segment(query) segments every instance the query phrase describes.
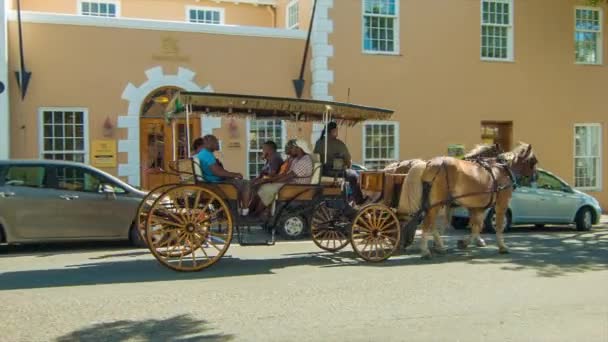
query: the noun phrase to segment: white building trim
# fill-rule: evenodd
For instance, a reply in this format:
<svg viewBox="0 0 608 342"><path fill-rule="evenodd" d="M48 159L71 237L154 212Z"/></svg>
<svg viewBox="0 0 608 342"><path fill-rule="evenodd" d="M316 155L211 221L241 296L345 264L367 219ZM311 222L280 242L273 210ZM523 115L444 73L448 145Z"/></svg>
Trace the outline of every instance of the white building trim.
<svg viewBox="0 0 608 342"><path fill-rule="evenodd" d="M8 159L10 156L10 116L8 80L8 55L7 16L9 13L9 5L10 1L0 1L0 80L4 85L4 90L0 95L0 159Z"/></svg>
<svg viewBox="0 0 608 342"><path fill-rule="evenodd" d="M333 33L333 21L329 16L329 9L333 8L334 0L317 0L316 11L311 36L312 55L311 62L312 79L311 90L312 99L332 101L334 97L329 95L329 85L333 83L334 79L334 72L328 68L328 59L333 57L334 52L333 47L329 42L329 34Z"/></svg>
<svg viewBox="0 0 608 342"><path fill-rule="evenodd" d="M305 40L307 35L305 31L262 27L239 26L233 25L221 25L192 23L181 21L170 21L139 19L121 17L113 18L63 14L22 11L22 22L29 23L35 23L65 25L88 26L115 28L138 29L164 31L206 33L211 34L230 35L249 36L292 39L298 39ZM13 10L9 12L9 20L16 21L17 19L16 11Z"/></svg>
<svg viewBox="0 0 608 342"><path fill-rule="evenodd" d="M189 91L197 91L212 92L213 88L209 85L205 87L201 87L194 82L196 73L186 68L179 67L177 75L165 74L161 66L158 66L144 71L148 79L138 87L130 83L125 87L121 98L129 102L127 115L118 116L118 128L127 128L127 139L118 140L118 152L127 153L128 159L127 164L118 164L118 176L128 177L128 182L135 186L139 186L141 173L140 162L140 116L141 106L148 95L153 91L159 88L169 86L177 87Z"/></svg>

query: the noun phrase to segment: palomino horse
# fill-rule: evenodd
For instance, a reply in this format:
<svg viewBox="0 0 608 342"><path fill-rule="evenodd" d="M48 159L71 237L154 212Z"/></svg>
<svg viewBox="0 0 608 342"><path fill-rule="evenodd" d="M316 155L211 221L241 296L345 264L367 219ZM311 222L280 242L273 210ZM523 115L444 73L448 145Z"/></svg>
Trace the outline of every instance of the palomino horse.
<svg viewBox="0 0 608 342"><path fill-rule="evenodd" d="M399 202L398 214L418 217L421 212L425 213L422 225L421 252L423 258L430 258L431 254L428 248L428 234L432 231L435 243L435 251L441 254L445 252L443 241L435 226L435 221L441 208L455 204L468 209L470 215L471 235L461 242L458 246L464 248L473 240L482 242L479 236L482 226L485 210L490 207L494 207L496 215L496 230L497 242L500 253L509 253L503 237L504 219L515 184L515 176L531 177L536 171L537 160L529 144L521 143L511 152L503 153L494 159L479 159L475 161L461 160L449 157L441 157L433 159L427 162L419 161L414 162L409 171L404 183Z"/></svg>
<svg viewBox="0 0 608 342"><path fill-rule="evenodd" d="M478 144L471 150L464 155L464 160L473 161L480 161L486 159L495 158L503 152L503 151L498 144ZM386 173L391 174L407 174L414 165L425 161L421 159L412 159L389 164L382 170ZM445 220L444 224L439 226L442 233L445 228L451 226L453 206L445 204L447 205L441 207L441 209L446 211L443 216ZM389 191L394 188L392 184L387 184L384 191ZM389 183L392 179L388 178L384 180ZM481 244L484 240L479 240L477 244ZM385 194L385 199L390 197ZM437 224L441 224L438 220Z"/></svg>

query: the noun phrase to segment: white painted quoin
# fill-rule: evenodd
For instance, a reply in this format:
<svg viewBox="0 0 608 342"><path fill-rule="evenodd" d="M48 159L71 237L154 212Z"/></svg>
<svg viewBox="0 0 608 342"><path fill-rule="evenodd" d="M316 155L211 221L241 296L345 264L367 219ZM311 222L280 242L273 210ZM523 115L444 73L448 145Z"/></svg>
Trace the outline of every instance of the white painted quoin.
<svg viewBox="0 0 608 342"><path fill-rule="evenodd" d="M334 48L329 42L329 36L333 31L333 21L329 16L329 9L333 8L334 0L317 0L314 22L312 27L311 38L312 53L311 64L312 77L311 94L312 98L318 100L333 101L333 97L329 93L329 85L334 82L334 72L328 68L328 63L329 58L333 57L334 52Z"/></svg>
<svg viewBox="0 0 608 342"><path fill-rule="evenodd" d="M138 87L130 83L125 88L121 98L129 102L127 115L118 116L118 128L126 128L128 133L127 139L118 141L118 152L127 153L128 159L126 164L119 164L118 169L118 175L122 177L128 177L128 182L135 186L141 186L140 147L140 118L141 106L148 95L157 89L164 87L171 86L180 88L186 91L203 92L213 92L213 88L209 85L202 87L196 84L194 80L196 73L186 68L179 67L177 74L165 74L161 65L144 71L148 79ZM216 121L212 120L208 125L203 117L201 124L203 131L207 131L209 127L218 125Z"/></svg>
<svg viewBox="0 0 608 342"><path fill-rule="evenodd" d="M0 159L8 159L10 156L10 116L8 80L8 39L7 34L8 12L9 0L0 0L0 80L4 85L4 90L0 95Z"/></svg>

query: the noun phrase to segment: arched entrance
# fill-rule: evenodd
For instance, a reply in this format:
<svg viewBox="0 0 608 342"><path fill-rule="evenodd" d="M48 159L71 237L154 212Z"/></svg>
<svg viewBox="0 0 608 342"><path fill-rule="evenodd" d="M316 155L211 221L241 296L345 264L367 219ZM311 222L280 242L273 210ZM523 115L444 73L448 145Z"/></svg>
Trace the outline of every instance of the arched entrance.
<svg viewBox="0 0 608 342"><path fill-rule="evenodd" d="M164 115L169 101L178 91L183 90L177 87L169 86L157 89L148 95L142 104L140 120L140 138L141 142L140 157L142 188L149 190L165 184L175 183L179 181L176 176L167 173L170 169L169 163L175 160L188 158L188 153L191 143L188 139L185 118L179 118L171 122L167 122ZM190 141L201 135L200 117L193 117L189 119L190 133Z"/></svg>
<svg viewBox="0 0 608 342"><path fill-rule="evenodd" d="M158 97L165 92L170 92L179 89L195 92L199 91L210 92L214 91L210 85L202 87L194 82L196 72L179 66L177 74L165 74L162 67L158 66L145 71L147 80L137 87L130 82L123 91L122 98L128 102L128 114L118 117L118 127L128 130L125 138L119 140L118 151L126 154L126 158L122 157L118 169L118 176L127 177L130 184L147 188L156 182L164 182L164 180L146 180L148 184L143 184L144 170L153 167L166 167L166 162L173 160L173 153L177 156L184 148L178 148L179 144L173 144L168 147L167 141L173 142L173 136L179 137L180 127L176 123L174 135L173 127L169 124L169 134L166 130L167 126L160 114L166 104L154 102L153 99ZM163 146L168 150L162 150L162 158L146 155L152 146ZM147 127L155 133L151 133L153 143L145 141L145 128L150 123L154 127ZM212 127L215 123L208 124L204 118L204 123L198 121L191 126L193 130L197 129L199 133L202 125ZM181 128L185 132L185 124ZM155 120L156 124L151 123Z"/></svg>

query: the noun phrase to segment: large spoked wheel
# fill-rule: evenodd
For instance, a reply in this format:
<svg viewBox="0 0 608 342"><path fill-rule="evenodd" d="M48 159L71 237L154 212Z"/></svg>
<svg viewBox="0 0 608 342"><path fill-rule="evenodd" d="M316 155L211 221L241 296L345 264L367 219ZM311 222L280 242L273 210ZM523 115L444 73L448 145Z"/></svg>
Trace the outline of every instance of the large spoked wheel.
<svg viewBox="0 0 608 342"><path fill-rule="evenodd" d="M233 234L233 220L228 204L213 191L197 185L184 185L171 188L156 199L148 216L146 227L146 235L149 248L157 260L173 270L186 272L199 271L216 263L225 253L229 247Z"/></svg>
<svg viewBox="0 0 608 342"><path fill-rule="evenodd" d="M146 225L149 214L155 201L164 193L171 188L179 186L178 184L165 184L151 190L147 195L141 202L138 208L137 215L137 222L136 222L140 239L147 244L146 231ZM156 239L161 238L160 234L152 237Z"/></svg>
<svg viewBox="0 0 608 342"><path fill-rule="evenodd" d="M390 208L381 204L372 204L362 208L355 218L352 225L351 243L354 250L362 259L372 262L379 262L388 259L395 251L398 248L400 240L400 225L397 217Z"/></svg>
<svg viewBox="0 0 608 342"><path fill-rule="evenodd" d="M327 251L334 252L338 251L345 247L349 243L348 228L350 223L343 218L341 218L341 213L338 209L329 207L326 202L323 202L315 208L311 223L311 234L313 242L320 248Z"/></svg>

